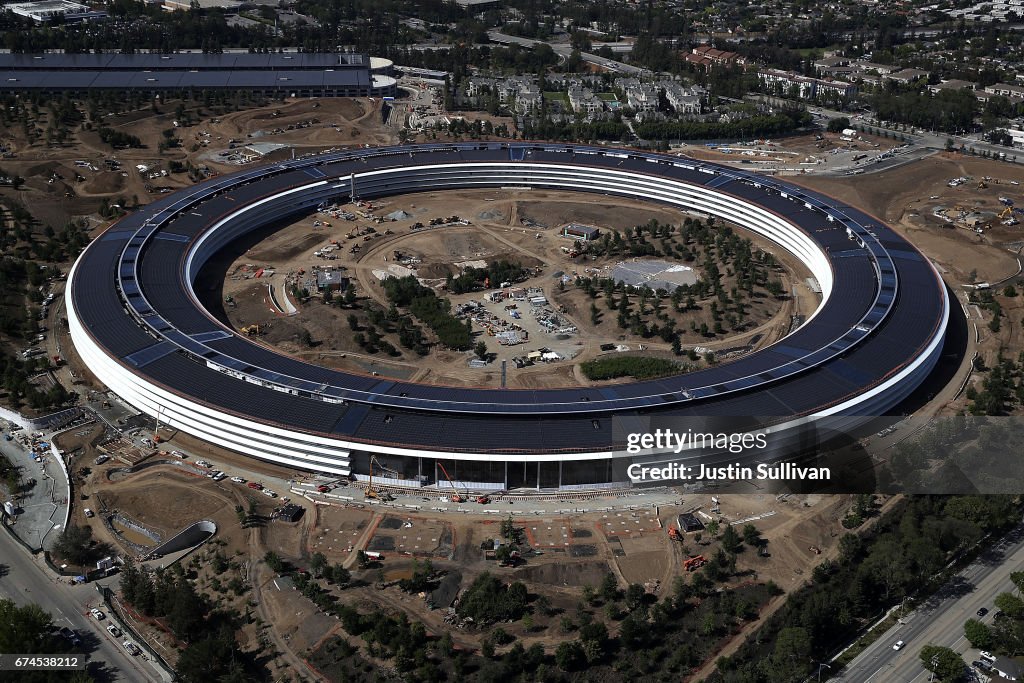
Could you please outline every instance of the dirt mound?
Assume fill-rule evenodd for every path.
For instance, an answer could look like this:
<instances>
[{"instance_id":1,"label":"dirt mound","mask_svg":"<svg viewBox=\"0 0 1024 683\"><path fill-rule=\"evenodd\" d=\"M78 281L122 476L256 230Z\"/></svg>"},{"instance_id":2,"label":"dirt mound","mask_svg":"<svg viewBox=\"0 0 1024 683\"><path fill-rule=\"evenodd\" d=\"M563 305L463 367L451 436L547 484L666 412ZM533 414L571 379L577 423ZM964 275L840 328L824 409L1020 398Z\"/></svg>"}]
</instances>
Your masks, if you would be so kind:
<instances>
[{"instance_id":1,"label":"dirt mound","mask_svg":"<svg viewBox=\"0 0 1024 683\"><path fill-rule=\"evenodd\" d=\"M299 237L287 241L274 239L268 240L258 249L250 252L249 257L257 261L265 261L270 262L294 258L304 252L309 250L323 242L327 241L328 237L326 233L308 233Z\"/></svg>"},{"instance_id":2,"label":"dirt mound","mask_svg":"<svg viewBox=\"0 0 1024 683\"><path fill-rule=\"evenodd\" d=\"M81 186L82 194L98 195L111 194L122 191L125 187L125 178L118 173L102 173L96 174Z\"/></svg>"},{"instance_id":3,"label":"dirt mound","mask_svg":"<svg viewBox=\"0 0 1024 683\"><path fill-rule=\"evenodd\" d=\"M445 278L449 275L456 275L456 269L447 263L430 263L418 266L417 273L420 278L432 279L437 278Z\"/></svg>"}]
</instances>

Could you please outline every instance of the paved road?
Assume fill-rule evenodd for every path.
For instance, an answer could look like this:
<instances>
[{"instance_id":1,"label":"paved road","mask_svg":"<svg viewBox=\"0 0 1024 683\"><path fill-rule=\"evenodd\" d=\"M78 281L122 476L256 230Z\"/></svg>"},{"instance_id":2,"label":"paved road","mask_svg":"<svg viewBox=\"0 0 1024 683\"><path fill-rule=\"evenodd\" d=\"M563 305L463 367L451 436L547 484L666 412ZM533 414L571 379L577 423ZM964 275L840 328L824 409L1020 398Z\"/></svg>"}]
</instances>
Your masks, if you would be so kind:
<instances>
[{"instance_id":1,"label":"paved road","mask_svg":"<svg viewBox=\"0 0 1024 683\"><path fill-rule=\"evenodd\" d=\"M86 605L99 602L99 596L92 585L72 586L56 582L45 569L10 537L6 531L0 530L0 564L4 565L0 573L0 597L12 599L18 606L34 602L51 614L54 624L59 627L66 626L78 632L83 642L82 651L88 654L90 661L102 661L106 680L135 682L140 681L160 683L160 679L141 658L129 656L104 628L110 621L97 622L87 615Z\"/></svg>"},{"instance_id":2,"label":"paved road","mask_svg":"<svg viewBox=\"0 0 1024 683\"><path fill-rule=\"evenodd\" d=\"M567 43L550 43L543 41L513 36L496 31L488 31L488 38L493 42L505 44L515 44L525 47L532 47L541 43L548 44L559 57L569 57L574 49ZM580 55L583 61L600 66L614 72L633 76L650 75L651 71L646 69L596 55L591 53L581 52Z\"/></svg>"},{"instance_id":3,"label":"paved road","mask_svg":"<svg viewBox=\"0 0 1024 683\"><path fill-rule=\"evenodd\" d=\"M906 616L863 652L835 679L847 683L925 683L929 673L921 664L919 654L923 647L930 644L949 647L962 654L968 665L977 655L963 636L963 622L975 617L978 609L984 606L992 611L982 620L990 624L994 611L993 600L1001 592L1013 590L1010 573L1024 569L1024 526L1021 526L955 577L918 609ZM907 645L897 652L892 645L902 639Z\"/></svg>"}]
</instances>

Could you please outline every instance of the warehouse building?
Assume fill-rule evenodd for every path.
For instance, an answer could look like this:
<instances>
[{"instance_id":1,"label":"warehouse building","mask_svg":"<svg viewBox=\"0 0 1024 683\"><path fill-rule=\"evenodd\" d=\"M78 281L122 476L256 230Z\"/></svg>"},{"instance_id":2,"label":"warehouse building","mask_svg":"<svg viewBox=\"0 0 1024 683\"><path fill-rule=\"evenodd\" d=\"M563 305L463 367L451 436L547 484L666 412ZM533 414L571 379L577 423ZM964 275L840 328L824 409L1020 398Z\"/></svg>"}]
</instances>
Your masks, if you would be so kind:
<instances>
[{"instance_id":1,"label":"warehouse building","mask_svg":"<svg viewBox=\"0 0 1024 683\"><path fill-rule=\"evenodd\" d=\"M573 223L565 225L562 231L562 236L579 240L590 241L596 240L600 235L600 231L597 227Z\"/></svg>"},{"instance_id":2,"label":"warehouse building","mask_svg":"<svg viewBox=\"0 0 1024 683\"><path fill-rule=\"evenodd\" d=\"M220 91L244 90L255 94L274 97L394 97L397 93L396 80L390 76L375 72L370 58L366 54L344 53L204 54L200 53L147 54L48 54L0 54L0 71L5 75L0 81L0 92L52 92L79 94L100 90L130 90L150 93Z\"/></svg>"},{"instance_id":3,"label":"warehouse building","mask_svg":"<svg viewBox=\"0 0 1024 683\"><path fill-rule=\"evenodd\" d=\"M57 20L69 23L106 18L107 13L103 11L95 11L86 5L66 0L39 0L34 2L13 3L5 5L4 9L20 16L32 19L35 23L45 23Z\"/></svg>"}]
</instances>

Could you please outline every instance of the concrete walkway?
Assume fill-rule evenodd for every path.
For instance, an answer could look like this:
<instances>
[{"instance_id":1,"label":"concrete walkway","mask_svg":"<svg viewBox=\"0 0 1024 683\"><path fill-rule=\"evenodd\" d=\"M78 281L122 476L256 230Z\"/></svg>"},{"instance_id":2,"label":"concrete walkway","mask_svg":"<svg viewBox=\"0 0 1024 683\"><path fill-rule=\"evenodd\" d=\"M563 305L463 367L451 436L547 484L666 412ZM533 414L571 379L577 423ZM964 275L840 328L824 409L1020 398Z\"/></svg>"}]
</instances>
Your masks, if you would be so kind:
<instances>
[{"instance_id":1,"label":"concrete walkway","mask_svg":"<svg viewBox=\"0 0 1024 683\"><path fill-rule=\"evenodd\" d=\"M63 471L49 449L37 449L42 455L42 463L34 461L30 449L22 442L30 436L24 431L15 432L15 438L9 441L0 437L0 451L19 469L24 490L16 496L15 504L18 509L12 529L25 543L36 549L49 548L63 527L68 515L69 505L69 484ZM34 479L36 483L26 491L24 485Z\"/></svg>"}]
</instances>

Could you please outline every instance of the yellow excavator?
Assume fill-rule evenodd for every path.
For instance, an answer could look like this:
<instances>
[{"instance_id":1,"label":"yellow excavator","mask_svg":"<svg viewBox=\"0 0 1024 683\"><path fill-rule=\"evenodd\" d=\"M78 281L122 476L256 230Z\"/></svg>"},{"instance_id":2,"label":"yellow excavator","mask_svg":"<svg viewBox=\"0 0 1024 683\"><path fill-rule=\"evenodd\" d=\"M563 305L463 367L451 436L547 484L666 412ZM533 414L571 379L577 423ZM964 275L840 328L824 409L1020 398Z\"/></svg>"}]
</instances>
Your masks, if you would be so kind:
<instances>
[{"instance_id":1,"label":"yellow excavator","mask_svg":"<svg viewBox=\"0 0 1024 683\"><path fill-rule=\"evenodd\" d=\"M249 336L258 336L260 332L260 327L258 323L242 327L240 331L245 334Z\"/></svg>"}]
</instances>

